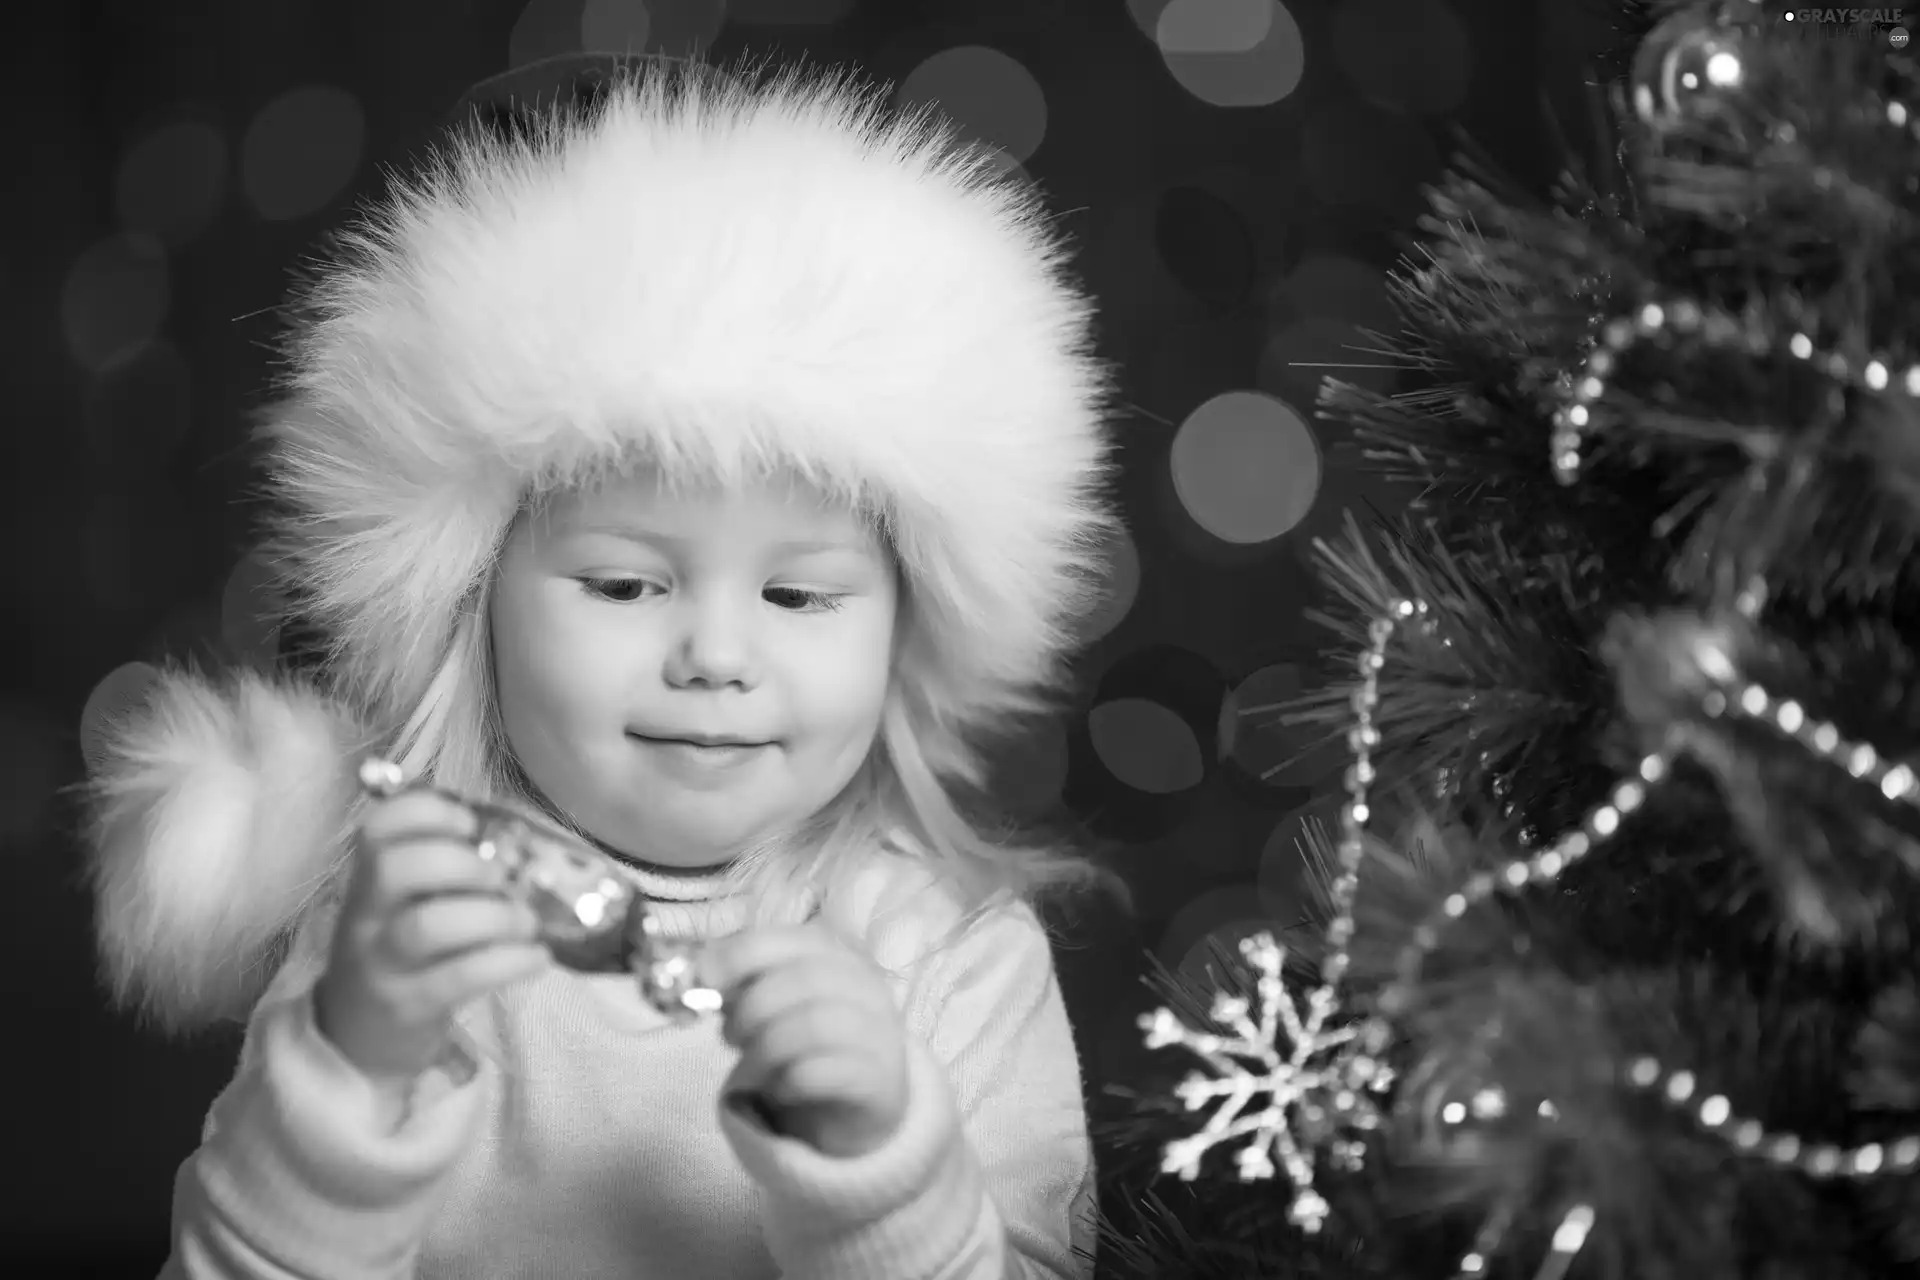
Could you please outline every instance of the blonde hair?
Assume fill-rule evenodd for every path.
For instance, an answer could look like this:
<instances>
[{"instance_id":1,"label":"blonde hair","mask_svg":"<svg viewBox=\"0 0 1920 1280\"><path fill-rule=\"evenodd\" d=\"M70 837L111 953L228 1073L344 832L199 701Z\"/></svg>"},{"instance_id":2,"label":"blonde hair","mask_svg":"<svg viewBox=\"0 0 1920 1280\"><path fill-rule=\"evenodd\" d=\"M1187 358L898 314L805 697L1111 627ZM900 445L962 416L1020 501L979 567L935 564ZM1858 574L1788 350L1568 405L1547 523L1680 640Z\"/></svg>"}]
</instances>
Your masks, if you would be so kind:
<instances>
[{"instance_id":1,"label":"blonde hair","mask_svg":"<svg viewBox=\"0 0 1920 1280\"><path fill-rule=\"evenodd\" d=\"M993 909L1019 903L1040 909L1083 892L1102 893L1130 910L1130 895L1122 879L1066 835L972 813L962 797L986 798L988 771L979 751L951 733L928 732L943 717L929 693L940 685L925 668L938 659L910 585L902 582L895 662L874 744L847 786L811 820L779 842L745 851L729 865L730 888L747 896L753 920L776 919L798 899L832 893L865 863L863 859L884 848L923 861L953 893L963 909L952 931L934 943L936 950ZM454 625L446 653L415 708L395 736L393 756L407 773L464 793L531 808L586 838L588 833L538 795L514 759L498 712L488 606L501 559L496 553L488 576L470 595ZM1056 709L1036 695L1032 713Z\"/></svg>"}]
</instances>

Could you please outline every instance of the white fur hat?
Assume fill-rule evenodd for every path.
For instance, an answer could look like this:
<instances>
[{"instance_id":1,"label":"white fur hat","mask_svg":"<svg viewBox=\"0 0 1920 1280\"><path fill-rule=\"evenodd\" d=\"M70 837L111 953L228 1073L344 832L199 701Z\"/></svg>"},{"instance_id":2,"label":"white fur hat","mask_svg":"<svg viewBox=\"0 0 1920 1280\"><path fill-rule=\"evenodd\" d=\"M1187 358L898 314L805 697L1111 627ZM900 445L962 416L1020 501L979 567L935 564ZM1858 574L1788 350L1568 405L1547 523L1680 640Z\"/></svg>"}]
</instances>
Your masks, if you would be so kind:
<instances>
[{"instance_id":1,"label":"white fur hat","mask_svg":"<svg viewBox=\"0 0 1920 1280\"><path fill-rule=\"evenodd\" d=\"M1107 528L1103 369L1092 359L1089 304L1062 275L1063 248L1032 193L923 118L898 118L844 76L655 66L612 81L591 110L547 114L519 134L466 127L415 180L399 183L309 282L288 349L286 394L265 419L268 491L281 507L277 542L304 607L328 640L328 696L273 680L169 676L142 713L123 722L98 773L92 829L102 955L116 991L176 1026L245 1011L271 938L283 934L339 859L345 758L409 716L444 658L455 619L487 580L504 533L529 493L644 459L677 474L734 482L767 467L787 468L880 510L906 575L925 653L909 695L937 768L967 774L978 734L1028 706L1053 677Z\"/></svg>"}]
</instances>

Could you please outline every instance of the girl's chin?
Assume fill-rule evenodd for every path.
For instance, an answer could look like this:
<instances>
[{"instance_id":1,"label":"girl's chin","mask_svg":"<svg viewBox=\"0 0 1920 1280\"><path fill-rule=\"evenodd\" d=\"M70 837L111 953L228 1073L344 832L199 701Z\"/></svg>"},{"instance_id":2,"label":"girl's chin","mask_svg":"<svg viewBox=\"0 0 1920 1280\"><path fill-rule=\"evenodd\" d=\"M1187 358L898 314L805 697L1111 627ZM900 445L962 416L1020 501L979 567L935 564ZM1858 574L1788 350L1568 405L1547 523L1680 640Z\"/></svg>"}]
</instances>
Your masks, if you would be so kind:
<instances>
[{"instance_id":1,"label":"girl's chin","mask_svg":"<svg viewBox=\"0 0 1920 1280\"><path fill-rule=\"evenodd\" d=\"M743 841L680 836L627 841L599 841L602 849L623 861L642 870L670 875L696 876L716 873L726 868L747 844Z\"/></svg>"}]
</instances>

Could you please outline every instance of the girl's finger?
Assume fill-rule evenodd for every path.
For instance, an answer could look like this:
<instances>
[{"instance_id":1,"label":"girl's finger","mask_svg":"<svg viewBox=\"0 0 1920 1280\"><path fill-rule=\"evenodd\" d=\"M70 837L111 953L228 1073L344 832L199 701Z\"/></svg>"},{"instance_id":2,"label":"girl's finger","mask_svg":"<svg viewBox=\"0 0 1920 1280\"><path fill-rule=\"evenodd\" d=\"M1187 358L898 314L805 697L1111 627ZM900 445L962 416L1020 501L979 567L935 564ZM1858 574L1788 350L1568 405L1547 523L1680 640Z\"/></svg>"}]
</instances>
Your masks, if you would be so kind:
<instances>
[{"instance_id":1,"label":"girl's finger","mask_svg":"<svg viewBox=\"0 0 1920 1280\"><path fill-rule=\"evenodd\" d=\"M888 1036L900 1034L866 1009L829 998L790 1007L771 1018L757 1023L737 1022L730 1016L723 1023L723 1037L748 1056L767 1063L780 1064L821 1052L872 1051L882 1048Z\"/></svg>"},{"instance_id":2,"label":"girl's finger","mask_svg":"<svg viewBox=\"0 0 1920 1280\"><path fill-rule=\"evenodd\" d=\"M870 1100L878 1092L872 1065L860 1057L844 1053L818 1053L785 1063L770 1073L759 1085L756 1093L777 1108L786 1108L837 1103L859 1104Z\"/></svg>"},{"instance_id":3,"label":"girl's finger","mask_svg":"<svg viewBox=\"0 0 1920 1280\"><path fill-rule=\"evenodd\" d=\"M530 907L501 895L459 894L418 899L389 916L381 939L385 956L399 970L414 972L445 963L468 952L508 944L532 944L537 937L537 922Z\"/></svg>"},{"instance_id":4,"label":"girl's finger","mask_svg":"<svg viewBox=\"0 0 1920 1280\"><path fill-rule=\"evenodd\" d=\"M472 845L441 838L398 843L371 850L366 860L367 876L372 895L377 901L394 905L433 895L463 894L498 894L505 886L505 876L498 864L481 859Z\"/></svg>"},{"instance_id":5,"label":"girl's finger","mask_svg":"<svg viewBox=\"0 0 1920 1280\"><path fill-rule=\"evenodd\" d=\"M794 925L751 929L713 941L704 949L699 963L701 980L708 985L727 991L751 982L767 973L792 969L807 960L845 950L830 933L817 925Z\"/></svg>"},{"instance_id":6,"label":"girl's finger","mask_svg":"<svg viewBox=\"0 0 1920 1280\"><path fill-rule=\"evenodd\" d=\"M829 955L814 953L782 969L762 969L726 992L724 1025L729 1028L753 1028L782 1016L789 1011L825 999L863 1009L878 1020L896 1013L892 991L868 971L863 960L849 954Z\"/></svg>"},{"instance_id":7,"label":"girl's finger","mask_svg":"<svg viewBox=\"0 0 1920 1280\"><path fill-rule=\"evenodd\" d=\"M539 975L553 965L552 957L545 947L527 943L513 943L485 947L468 952L428 969L420 975L424 998L440 1009L454 1011L496 990Z\"/></svg>"},{"instance_id":8,"label":"girl's finger","mask_svg":"<svg viewBox=\"0 0 1920 1280\"><path fill-rule=\"evenodd\" d=\"M431 839L470 841L478 835L479 821L469 808L447 796L424 790L408 792L390 799L371 801L361 816L359 830L370 843L380 844Z\"/></svg>"}]
</instances>

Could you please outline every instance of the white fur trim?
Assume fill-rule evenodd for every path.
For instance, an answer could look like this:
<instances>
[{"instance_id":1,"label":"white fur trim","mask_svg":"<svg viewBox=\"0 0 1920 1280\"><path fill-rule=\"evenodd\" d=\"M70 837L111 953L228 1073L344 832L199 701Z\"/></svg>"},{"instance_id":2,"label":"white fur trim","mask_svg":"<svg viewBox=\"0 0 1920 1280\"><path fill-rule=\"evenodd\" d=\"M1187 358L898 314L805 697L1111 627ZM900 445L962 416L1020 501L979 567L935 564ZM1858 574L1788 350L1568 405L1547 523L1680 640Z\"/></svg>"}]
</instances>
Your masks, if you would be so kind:
<instances>
[{"instance_id":1,"label":"white fur trim","mask_svg":"<svg viewBox=\"0 0 1920 1280\"><path fill-rule=\"evenodd\" d=\"M351 770L362 742L357 729L339 711L312 691L245 672L220 684L189 672L164 673L140 714L118 721L107 740L92 782L90 837L98 946L105 975L118 1003L136 1006L173 1031L246 1014L269 978L274 952L341 863L346 825L355 797Z\"/></svg>"},{"instance_id":2,"label":"white fur trim","mask_svg":"<svg viewBox=\"0 0 1920 1280\"><path fill-rule=\"evenodd\" d=\"M841 78L665 68L618 85L592 114L559 119L530 145L469 133L417 182L400 187L317 276L289 351L290 393L266 421L273 489L291 508L281 538L290 572L337 643L333 675L354 704L396 721L410 711L433 673L463 599L486 578L502 535L527 491L647 457L677 476L735 479L781 465L876 503L887 516L931 636L914 701L938 733L995 723L1049 678L1092 578L1105 516L1104 373L1091 357L1090 308L1061 274L1063 249L1034 196L921 119L892 120L875 97Z\"/></svg>"}]
</instances>

